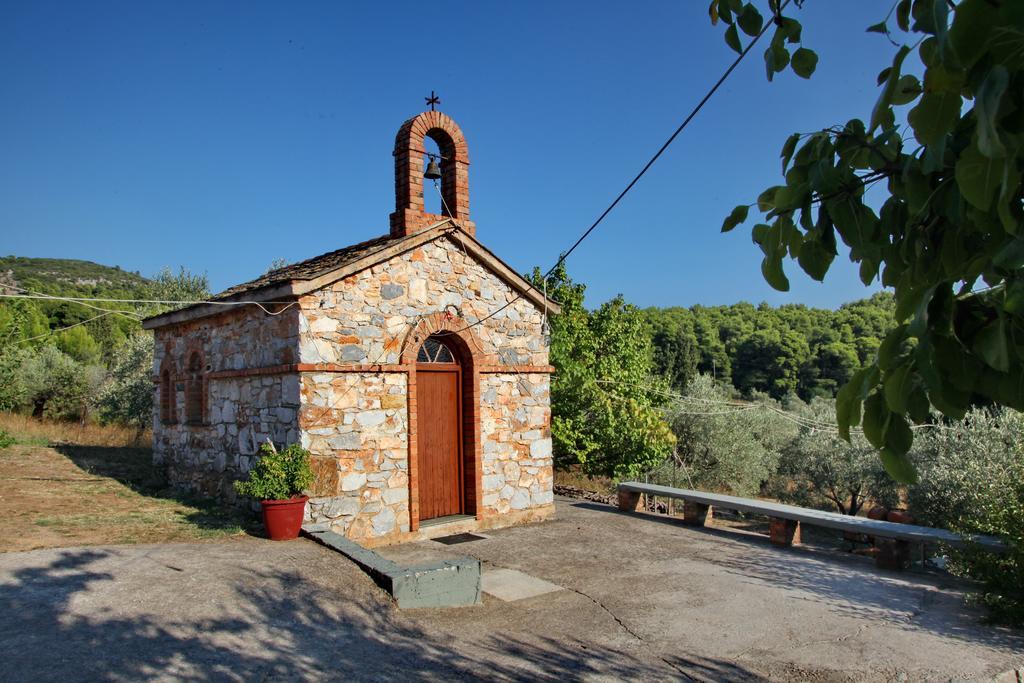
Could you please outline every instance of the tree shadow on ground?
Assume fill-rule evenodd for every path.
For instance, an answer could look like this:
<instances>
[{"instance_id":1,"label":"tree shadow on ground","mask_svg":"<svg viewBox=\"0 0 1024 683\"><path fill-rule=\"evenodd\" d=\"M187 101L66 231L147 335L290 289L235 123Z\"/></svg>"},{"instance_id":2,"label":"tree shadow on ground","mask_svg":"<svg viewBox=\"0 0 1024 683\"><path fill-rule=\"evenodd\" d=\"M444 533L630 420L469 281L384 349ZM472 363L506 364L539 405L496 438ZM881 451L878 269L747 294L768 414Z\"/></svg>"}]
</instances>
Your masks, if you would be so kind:
<instances>
[{"instance_id":1,"label":"tree shadow on ground","mask_svg":"<svg viewBox=\"0 0 1024 683\"><path fill-rule=\"evenodd\" d=\"M151 448L88 446L69 444L53 444L53 448L85 473L95 476L113 479L142 496L176 502L196 510L182 516L189 523L201 529L212 531L228 531L240 529L248 534L261 537L265 535L256 515L250 510L241 507L231 506L215 499L193 495L168 487L163 470L153 464Z\"/></svg>"},{"instance_id":2,"label":"tree shadow on ground","mask_svg":"<svg viewBox=\"0 0 1024 683\"><path fill-rule=\"evenodd\" d=\"M464 646L442 631L420 627L429 617L407 618L377 591L369 591L359 601L325 588L307 573L283 569L254 570L226 587L221 564L196 580L221 581L208 603L181 605L185 598L171 595L171 606L158 600L159 590L140 590L130 596L133 577L123 570L123 564L151 559L175 572L167 582L191 580L186 570L155 558L106 549L74 549L31 554L6 576L0 576L0 679L5 681L183 679L204 681L313 679L318 680L466 680L551 681L593 678L675 680L763 680L758 674L731 663L700 658L640 656L635 651L607 648L573 639L509 637L499 633L481 633ZM286 564L287 555L275 558L275 565ZM115 584L127 580L129 588ZM355 583L366 578L356 574Z\"/></svg>"},{"instance_id":3,"label":"tree shadow on ground","mask_svg":"<svg viewBox=\"0 0 1024 683\"><path fill-rule=\"evenodd\" d=\"M684 526L679 518L623 511L611 506L592 503L574 503L576 507L635 518L648 522L665 525L716 540L749 546L747 552L723 551L719 548L703 548L687 545L682 557L715 565L755 587L774 586L801 592L799 598L825 604L833 612L856 618L881 620L904 629L930 631L940 636L1024 652L1024 632L987 623L984 612L967 605L966 596L972 585L951 575L920 571L895 572L878 569L870 559L826 547L803 546L787 548L773 547L766 537L759 534L724 528Z\"/></svg>"}]
</instances>

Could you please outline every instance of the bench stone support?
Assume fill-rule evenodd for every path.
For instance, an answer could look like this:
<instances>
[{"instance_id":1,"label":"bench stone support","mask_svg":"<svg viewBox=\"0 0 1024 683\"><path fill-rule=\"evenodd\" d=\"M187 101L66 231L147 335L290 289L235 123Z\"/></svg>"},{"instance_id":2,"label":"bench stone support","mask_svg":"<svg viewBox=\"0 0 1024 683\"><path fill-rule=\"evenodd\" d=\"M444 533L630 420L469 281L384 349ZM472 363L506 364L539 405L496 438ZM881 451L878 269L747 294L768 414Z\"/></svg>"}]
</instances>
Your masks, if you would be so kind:
<instances>
[{"instance_id":1,"label":"bench stone support","mask_svg":"<svg viewBox=\"0 0 1024 683\"><path fill-rule=\"evenodd\" d=\"M684 507L683 505L684 516L683 520L685 524L693 526L703 526L712 520L713 514L711 506L698 503L687 500L684 500Z\"/></svg>"},{"instance_id":2,"label":"bench stone support","mask_svg":"<svg viewBox=\"0 0 1024 683\"><path fill-rule=\"evenodd\" d=\"M634 512L640 510L642 506L642 502L643 494L636 492L620 489L618 491L618 506L620 510Z\"/></svg>"},{"instance_id":3,"label":"bench stone support","mask_svg":"<svg viewBox=\"0 0 1024 683\"><path fill-rule=\"evenodd\" d=\"M904 540L881 538L876 538L876 546L878 550L876 557L876 566L881 569L901 571L910 565L910 543Z\"/></svg>"},{"instance_id":4,"label":"bench stone support","mask_svg":"<svg viewBox=\"0 0 1024 683\"><path fill-rule=\"evenodd\" d=\"M793 520L772 517L770 520L770 541L773 545L787 547L801 544L801 537L800 522Z\"/></svg>"}]
</instances>

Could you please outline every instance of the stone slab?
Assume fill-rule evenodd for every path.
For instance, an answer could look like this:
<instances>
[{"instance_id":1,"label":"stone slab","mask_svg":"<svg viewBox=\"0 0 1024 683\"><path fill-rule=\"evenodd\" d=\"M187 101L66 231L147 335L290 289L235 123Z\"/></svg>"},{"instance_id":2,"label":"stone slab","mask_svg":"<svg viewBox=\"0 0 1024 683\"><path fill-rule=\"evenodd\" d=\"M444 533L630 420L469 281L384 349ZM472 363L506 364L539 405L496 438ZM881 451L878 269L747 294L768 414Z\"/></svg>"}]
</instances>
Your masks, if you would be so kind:
<instances>
[{"instance_id":1,"label":"stone slab","mask_svg":"<svg viewBox=\"0 0 1024 683\"><path fill-rule=\"evenodd\" d=\"M500 569L489 569L482 576L482 591L505 602L510 602L534 597L562 590L561 586L529 575L516 570L504 568Z\"/></svg>"},{"instance_id":2,"label":"stone slab","mask_svg":"<svg viewBox=\"0 0 1024 683\"><path fill-rule=\"evenodd\" d=\"M980 535L969 537L944 529L877 520L759 500L636 482L621 482L618 490L657 496L680 499L703 505L723 507L727 509L747 512L855 533L861 533L919 543L930 543L941 542L956 547L960 547L975 543L987 550L994 552L1004 552L1006 547L998 538Z\"/></svg>"},{"instance_id":3,"label":"stone slab","mask_svg":"<svg viewBox=\"0 0 1024 683\"><path fill-rule=\"evenodd\" d=\"M457 558L413 566L403 566L332 531L321 531L308 524L302 528L308 537L346 556L364 571L383 589L391 595L401 609L456 607L475 605L481 603L481 576L480 561L473 558Z\"/></svg>"}]
</instances>

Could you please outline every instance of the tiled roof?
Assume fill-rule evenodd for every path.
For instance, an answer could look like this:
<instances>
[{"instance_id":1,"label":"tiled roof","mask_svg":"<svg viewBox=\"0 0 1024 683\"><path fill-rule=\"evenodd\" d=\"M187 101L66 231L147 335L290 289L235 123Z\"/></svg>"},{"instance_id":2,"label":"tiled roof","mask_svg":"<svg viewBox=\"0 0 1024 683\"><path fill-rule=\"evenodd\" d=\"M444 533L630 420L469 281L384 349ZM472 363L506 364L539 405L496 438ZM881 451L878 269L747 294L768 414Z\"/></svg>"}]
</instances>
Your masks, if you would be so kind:
<instances>
[{"instance_id":1,"label":"tiled roof","mask_svg":"<svg viewBox=\"0 0 1024 683\"><path fill-rule=\"evenodd\" d=\"M246 292L294 280L310 280L354 262L385 248L404 238L385 235L270 271L256 279L236 285L213 296L211 300L220 300Z\"/></svg>"}]
</instances>

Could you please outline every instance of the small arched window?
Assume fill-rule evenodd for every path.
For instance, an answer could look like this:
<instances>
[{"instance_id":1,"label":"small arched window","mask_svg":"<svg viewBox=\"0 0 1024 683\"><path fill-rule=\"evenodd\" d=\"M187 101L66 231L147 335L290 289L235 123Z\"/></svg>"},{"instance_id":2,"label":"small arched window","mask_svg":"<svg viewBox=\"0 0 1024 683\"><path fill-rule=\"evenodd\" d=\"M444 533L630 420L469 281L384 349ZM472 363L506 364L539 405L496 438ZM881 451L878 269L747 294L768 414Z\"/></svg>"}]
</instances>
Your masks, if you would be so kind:
<instances>
[{"instance_id":1,"label":"small arched window","mask_svg":"<svg viewBox=\"0 0 1024 683\"><path fill-rule=\"evenodd\" d=\"M205 378L203 372L203 357L198 351L193 351L188 360L185 393L185 399L186 419L189 424L200 424L204 423L206 398L205 393Z\"/></svg>"},{"instance_id":2,"label":"small arched window","mask_svg":"<svg viewBox=\"0 0 1024 683\"><path fill-rule=\"evenodd\" d=\"M166 424L171 424L176 423L177 419L176 414L176 404L174 386L174 377L169 368L165 368L161 373L160 384L160 392L159 405L161 421Z\"/></svg>"},{"instance_id":3,"label":"small arched window","mask_svg":"<svg viewBox=\"0 0 1024 683\"><path fill-rule=\"evenodd\" d=\"M433 337L429 337L420 348L417 357L417 362L422 363L455 363L456 361L454 356L450 349L444 344Z\"/></svg>"}]
</instances>

